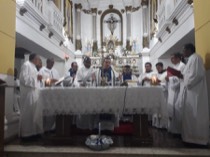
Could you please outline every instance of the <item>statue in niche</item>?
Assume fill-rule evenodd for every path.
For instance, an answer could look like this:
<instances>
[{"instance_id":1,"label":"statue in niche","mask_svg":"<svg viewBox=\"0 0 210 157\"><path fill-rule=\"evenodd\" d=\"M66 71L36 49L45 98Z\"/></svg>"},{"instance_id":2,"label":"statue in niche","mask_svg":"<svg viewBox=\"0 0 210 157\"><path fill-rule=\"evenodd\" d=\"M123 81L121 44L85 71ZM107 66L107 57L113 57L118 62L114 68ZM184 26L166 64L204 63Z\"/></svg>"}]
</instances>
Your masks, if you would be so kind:
<instances>
[{"instance_id":1,"label":"statue in niche","mask_svg":"<svg viewBox=\"0 0 210 157\"><path fill-rule=\"evenodd\" d=\"M114 50L114 46L115 48L114 43L111 39L108 43L108 50L112 49L113 50Z\"/></svg>"},{"instance_id":2,"label":"statue in niche","mask_svg":"<svg viewBox=\"0 0 210 157\"><path fill-rule=\"evenodd\" d=\"M113 14L110 14L110 18L109 16L108 20L103 21L108 24L107 25L112 35L113 35L114 31L116 28L118 22L120 22L120 20L117 20L116 16L115 18Z\"/></svg>"}]
</instances>

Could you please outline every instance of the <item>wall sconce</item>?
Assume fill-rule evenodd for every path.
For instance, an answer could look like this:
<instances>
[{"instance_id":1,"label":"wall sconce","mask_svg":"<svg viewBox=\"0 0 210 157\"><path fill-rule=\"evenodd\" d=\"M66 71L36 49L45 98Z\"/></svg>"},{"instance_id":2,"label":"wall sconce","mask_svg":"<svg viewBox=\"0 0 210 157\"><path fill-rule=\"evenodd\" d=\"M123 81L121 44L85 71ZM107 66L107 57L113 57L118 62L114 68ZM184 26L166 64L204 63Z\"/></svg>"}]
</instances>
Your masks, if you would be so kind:
<instances>
[{"instance_id":1,"label":"wall sconce","mask_svg":"<svg viewBox=\"0 0 210 157\"><path fill-rule=\"evenodd\" d=\"M178 25L178 21L175 17L172 21L172 23L175 23L173 24Z\"/></svg>"},{"instance_id":2,"label":"wall sconce","mask_svg":"<svg viewBox=\"0 0 210 157\"><path fill-rule=\"evenodd\" d=\"M40 29L41 32L45 27L45 25L41 24L39 29Z\"/></svg>"},{"instance_id":3,"label":"wall sconce","mask_svg":"<svg viewBox=\"0 0 210 157\"><path fill-rule=\"evenodd\" d=\"M24 16L24 15L27 11L27 9L23 7L21 7L19 11L20 15L23 16Z\"/></svg>"},{"instance_id":4,"label":"wall sconce","mask_svg":"<svg viewBox=\"0 0 210 157\"><path fill-rule=\"evenodd\" d=\"M170 28L168 27L167 26L165 30L170 34L171 32Z\"/></svg>"},{"instance_id":5,"label":"wall sconce","mask_svg":"<svg viewBox=\"0 0 210 157\"><path fill-rule=\"evenodd\" d=\"M160 36L158 39L158 41L162 43L162 40Z\"/></svg>"},{"instance_id":6,"label":"wall sconce","mask_svg":"<svg viewBox=\"0 0 210 157\"><path fill-rule=\"evenodd\" d=\"M48 36L50 39L53 35L53 33L51 31Z\"/></svg>"}]
</instances>

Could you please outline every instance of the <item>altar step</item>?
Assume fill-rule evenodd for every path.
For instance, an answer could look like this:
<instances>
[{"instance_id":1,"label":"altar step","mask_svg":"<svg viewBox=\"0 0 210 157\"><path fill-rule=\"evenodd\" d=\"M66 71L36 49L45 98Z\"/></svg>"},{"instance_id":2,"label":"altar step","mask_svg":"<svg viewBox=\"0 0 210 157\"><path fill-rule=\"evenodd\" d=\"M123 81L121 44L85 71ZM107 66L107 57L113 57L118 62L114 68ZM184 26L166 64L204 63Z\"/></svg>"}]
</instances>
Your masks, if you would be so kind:
<instances>
[{"instance_id":1,"label":"altar step","mask_svg":"<svg viewBox=\"0 0 210 157\"><path fill-rule=\"evenodd\" d=\"M5 153L5 157L100 157L98 156L107 157L187 157L185 156L191 157L195 156L196 157L210 156L210 149L198 149L172 148L143 148L117 147L113 147L108 150L104 151L92 151L85 147L81 147L65 146L35 146L13 145L8 145L4 147Z\"/></svg>"}]
</instances>

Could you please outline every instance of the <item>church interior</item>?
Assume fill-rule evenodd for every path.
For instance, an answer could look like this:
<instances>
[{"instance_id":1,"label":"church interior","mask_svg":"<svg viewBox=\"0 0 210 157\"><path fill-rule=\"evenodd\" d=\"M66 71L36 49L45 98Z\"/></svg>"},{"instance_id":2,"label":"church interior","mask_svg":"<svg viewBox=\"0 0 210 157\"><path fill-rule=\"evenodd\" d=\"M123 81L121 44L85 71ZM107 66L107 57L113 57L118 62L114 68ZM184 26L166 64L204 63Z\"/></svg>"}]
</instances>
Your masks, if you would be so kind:
<instances>
[{"instance_id":1,"label":"church interior","mask_svg":"<svg viewBox=\"0 0 210 157\"><path fill-rule=\"evenodd\" d=\"M0 0L0 129L0 157L35 157L40 156L49 157L71 156L75 157L84 156L104 156L108 157L121 156L202 156L210 156L210 43L210 19L209 12L210 0Z\"/></svg>"}]
</instances>

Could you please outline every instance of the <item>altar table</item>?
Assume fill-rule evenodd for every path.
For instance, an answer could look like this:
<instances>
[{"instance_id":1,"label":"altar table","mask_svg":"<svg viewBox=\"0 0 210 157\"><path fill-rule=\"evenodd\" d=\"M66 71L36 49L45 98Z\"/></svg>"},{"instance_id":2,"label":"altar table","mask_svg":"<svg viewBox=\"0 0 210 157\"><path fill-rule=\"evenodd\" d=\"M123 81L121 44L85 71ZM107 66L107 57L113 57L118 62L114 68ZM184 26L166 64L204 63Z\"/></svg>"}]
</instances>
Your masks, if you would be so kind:
<instances>
[{"instance_id":1,"label":"altar table","mask_svg":"<svg viewBox=\"0 0 210 157\"><path fill-rule=\"evenodd\" d=\"M37 105L34 117L36 124L41 128L43 127L43 123L42 116L59 115L64 115L68 117L67 115L73 115L96 114L107 113L111 114L120 115L124 114L143 115L150 115L156 113L160 114L162 119L167 119L167 107L164 95L164 91L162 87L158 86L153 86L149 87L94 87L82 88L60 87L52 87L40 89L38 92L38 96Z\"/></svg>"}]
</instances>

